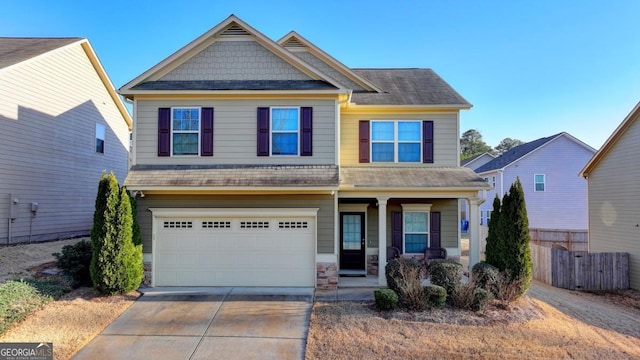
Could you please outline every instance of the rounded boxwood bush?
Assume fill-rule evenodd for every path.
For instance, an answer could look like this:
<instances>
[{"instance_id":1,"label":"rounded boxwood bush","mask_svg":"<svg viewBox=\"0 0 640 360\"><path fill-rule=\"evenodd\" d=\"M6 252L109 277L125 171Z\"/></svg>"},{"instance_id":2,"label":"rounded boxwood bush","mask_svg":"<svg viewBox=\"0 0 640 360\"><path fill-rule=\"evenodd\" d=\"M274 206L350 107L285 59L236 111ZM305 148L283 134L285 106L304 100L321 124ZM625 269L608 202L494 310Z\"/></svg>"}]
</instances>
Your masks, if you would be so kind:
<instances>
[{"instance_id":1,"label":"rounded boxwood bush","mask_svg":"<svg viewBox=\"0 0 640 360\"><path fill-rule=\"evenodd\" d=\"M379 289L374 291L374 295L375 299L376 307L381 310L390 310L394 309L398 306L399 300L398 295L393 290L389 289Z\"/></svg>"},{"instance_id":2,"label":"rounded boxwood bush","mask_svg":"<svg viewBox=\"0 0 640 360\"><path fill-rule=\"evenodd\" d=\"M431 284L424 287L424 291L427 303L429 307L434 308L439 308L443 307L446 301L447 296L447 292L445 288L441 286Z\"/></svg>"},{"instance_id":3,"label":"rounded boxwood bush","mask_svg":"<svg viewBox=\"0 0 640 360\"><path fill-rule=\"evenodd\" d=\"M388 288L394 291L398 294L404 293L406 284L417 281L421 281L421 276L420 271L411 271L412 269L416 269L420 270L422 265L419 261L402 257L398 257L388 261L385 268L385 274ZM413 278L408 278L410 276Z\"/></svg>"},{"instance_id":4,"label":"rounded boxwood bush","mask_svg":"<svg viewBox=\"0 0 640 360\"><path fill-rule=\"evenodd\" d=\"M481 262L476 264L472 268L472 280L476 283L478 287L489 291L493 293L495 290L497 285L499 273L499 269L491 264L485 262Z\"/></svg>"},{"instance_id":5,"label":"rounded boxwood bush","mask_svg":"<svg viewBox=\"0 0 640 360\"><path fill-rule=\"evenodd\" d=\"M436 259L429 262L429 271L431 284L437 285L443 287L447 292L447 294L452 294L460 284L463 273L463 269L461 264L447 259Z\"/></svg>"}]
</instances>

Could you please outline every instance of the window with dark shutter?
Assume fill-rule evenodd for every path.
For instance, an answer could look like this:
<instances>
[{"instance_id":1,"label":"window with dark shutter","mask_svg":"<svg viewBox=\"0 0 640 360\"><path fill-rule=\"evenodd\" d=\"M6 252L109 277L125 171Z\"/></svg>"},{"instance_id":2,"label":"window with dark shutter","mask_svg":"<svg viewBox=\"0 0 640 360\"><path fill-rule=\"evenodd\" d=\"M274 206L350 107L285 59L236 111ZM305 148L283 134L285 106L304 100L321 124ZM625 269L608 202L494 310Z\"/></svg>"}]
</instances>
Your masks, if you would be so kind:
<instances>
[{"instance_id":1,"label":"window with dark shutter","mask_svg":"<svg viewBox=\"0 0 640 360\"><path fill-rule=\"evenodd\" d=\"M430 214L430 241L429 248L441 248L441 213L433 211Z\"/></svg>"},{"instance_id":2,"label":"window with dark shutter","mask_svg":"<svg viewBox=\"0 0 640 360\"><path fill-rule=\"evenodd\" d=\"M391 242L392 246L398 248L400 251L400 253L404 253L403 246L403 221L402 212L398 211L391 211Z\"/></svg>"},{"instance_id":3,"label":"window with dark shutter","mask_svg":"<svg viewBox=\"0 0 640 360\"><path fill-rule=\"evenodd\" d=\"M369 136L370 138L370 132L369 127L370 125L368 120L359 120L359 163L370 163L370 141Z\"/></svg>"},{"instance_id":4,"label":"window with dark shutter","mask_svg":"<svg viewBox=\"0 0 640 360\"><path fill-rule=\"evenodd\" d=\"M300 156L312 156L312 127L313 107L301 107L301 133Z\"/></svg>"},{"instance_id":5,"label":"window with dark shutter","mask_svg":"<svg viewBox=\"0 0 640 360\"><path fill-rule=\"evenodd\" d=\"M214 108L202 108L201 111L202 112L201 116L202 120L201 129L201 156L213 156L213 151L214 131L213 127L214 119Z\"/></svg>"},{"instance_id":6,"label":"window with dark shutter","mask_svg":"<svg viewBox=\"0 0 640 360\"><path fill-rule=\"evenodd\" d=\"M270 109L267 107L259 107L257 110L257 156L269 156L269 115Z\"/></svg>"},{"instance_id":7,"label":"window with dark shutter","mask_svg":"<svg viewBox=\"0 0 640 360\"><path fill-rule=\"evenodd\" d=\"M423 121L423 163L434 163L434 121Z\"/></svg>"},{"instance_id":8,"label":"window with dark shutter","mask_svg":"<svg viewBox=\"0 0 640 360\"><path fill-rule=\"evenodd\" d=\"M158 155L163 157L170 156L171 127L171 108L159 108L158 115Z\"/></svg>"}]
</instances>

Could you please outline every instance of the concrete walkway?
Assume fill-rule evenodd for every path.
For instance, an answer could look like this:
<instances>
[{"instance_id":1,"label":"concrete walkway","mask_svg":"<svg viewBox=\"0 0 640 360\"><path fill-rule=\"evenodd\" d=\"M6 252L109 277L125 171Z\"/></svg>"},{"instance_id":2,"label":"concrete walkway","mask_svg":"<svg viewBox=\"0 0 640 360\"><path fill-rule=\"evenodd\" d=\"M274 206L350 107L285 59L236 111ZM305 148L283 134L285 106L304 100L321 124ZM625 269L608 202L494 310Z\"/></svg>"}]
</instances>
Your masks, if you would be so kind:
<instances>
[{"instance_id":1,"label":"concrete walkway","mask_svg":"<svg viewBox=\"0 0 640 360\"><path fill-rule=\"evenodd\" d=\"M314 288L154 288L141 290L145 294L78 353L73 359L297 359L304 359Z\"/></svg>"}]
</instances>

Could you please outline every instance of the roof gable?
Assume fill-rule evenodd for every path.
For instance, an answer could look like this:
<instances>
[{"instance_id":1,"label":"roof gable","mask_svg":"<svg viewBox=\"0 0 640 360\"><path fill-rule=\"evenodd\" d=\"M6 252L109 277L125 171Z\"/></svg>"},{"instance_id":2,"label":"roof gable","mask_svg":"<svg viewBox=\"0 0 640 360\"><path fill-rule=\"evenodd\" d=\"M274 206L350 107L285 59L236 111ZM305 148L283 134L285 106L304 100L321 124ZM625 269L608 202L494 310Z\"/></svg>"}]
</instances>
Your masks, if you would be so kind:
<instances>
[{"instance_id":1,"label":"roof gable","mask_svg":"<svg viewBox=\"0 0 640 360\"><path fill-rule=\"evenodd\" d=\"M473 169L474 169L475 165L479 167L492 160L496 158L497 157L488 152L484 152L484 153L473 156L469 158L465 159L460 162L460 165L463 166ZM474 163L481 162L481 161L485 161L485 162L481 164L478 166Z\"/></svg>"},{"instance_id":2,"label":"roof gable","mask_svg":"<svg viewBox=\"0 0 640 360\"><path fill-rule=\"evenodd\" d=\"M476 173L483 173L496 170L503 169L513 164L532 153L539 150L549 143L561 137L565 137L579 145L595 153L595 150L581 141L565 132L564 132L550 136L542 138L514 147L500 156L480 167L476 169Z\"/></svg>"},{"instance_id":3,"label":"roof gable","mask_svg":"<svg viewBox=\"0 0 640 360\"><path fill-rule=\"evenodd\" d=\"M639 101L631 111L609 137L602 146L595 154L585 166L580 173L581 176L586 177L590 174L599 163L610 151L619 140L625 135L628 130L640 117L640 103Z\"/></svg>"},{"instance_id":4,"label":"roof gable","mask_svg":"<svg viewBox=\"0 0 640 360\"><path fill-rule=\"evenodd\" d=\"M276 42L283 47L314 66L321 69L326 73L332 75L336 79L347 83L344 84L355 90L363 90L377 92L382 92L375 84L355 73L349 68L305 38L294 31L292 31ZM323 64L318 64L319 61Z\"/></svg>"},{"instance_id":5,"label":"roof gable","mask_svg":"<svg viewBox=\"0 0 640 360\"><path fill-rule=\"evenodd\" d=\"M256 45L248 45L256 51L266 51L278 60L281 66L285 65L296 70L296 74L292 75L298 81L317 80L327 82L336 88L346 91L340 83L313 67L283 48L278 44L250 26L233 14L226 19L153 67L126 84L120 89L120 93L126 95L135 92L135 87L148 81L158 81L172 79L172 71L176 71L181 66L187 66L197 64L198 56L208 56L208 52L216 52L217 43L223 44L219 50L227 46L224 42L233 42L237 43L251 41ZM266 80L293 80L293 78L285 78L283 79L263 79ZM228 79L208 79L212 80L230 80Z\"/></svg>"}]
</instances>

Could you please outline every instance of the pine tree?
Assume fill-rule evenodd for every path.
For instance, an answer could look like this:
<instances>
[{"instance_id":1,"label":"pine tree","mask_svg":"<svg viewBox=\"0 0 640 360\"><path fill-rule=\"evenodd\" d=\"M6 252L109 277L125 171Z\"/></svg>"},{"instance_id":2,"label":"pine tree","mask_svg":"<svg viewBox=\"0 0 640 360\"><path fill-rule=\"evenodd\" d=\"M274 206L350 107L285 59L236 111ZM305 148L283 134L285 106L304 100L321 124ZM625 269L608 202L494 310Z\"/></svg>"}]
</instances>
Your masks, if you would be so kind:
<instances>
[{"instance_id":1,"label":"pine tree","mask_svg":"<svg viewBox=\"0 0 640 360\"><path fill-rule=\"evenodd\" d=\"M133 223L131 207L126 189L120 189L114 174L110 173L102 176L96 201L96 211L94 215L94 227L91 232L91 238L93 254L90 269L91 277L95 288L106 294L114 294L127 292L136 288L140 284L143 275L142 254L141 245L135 246L132 239Z\"/></svg>"}]
</instances>

